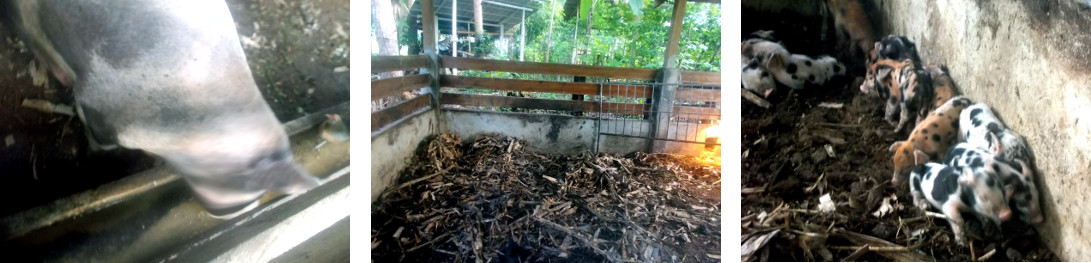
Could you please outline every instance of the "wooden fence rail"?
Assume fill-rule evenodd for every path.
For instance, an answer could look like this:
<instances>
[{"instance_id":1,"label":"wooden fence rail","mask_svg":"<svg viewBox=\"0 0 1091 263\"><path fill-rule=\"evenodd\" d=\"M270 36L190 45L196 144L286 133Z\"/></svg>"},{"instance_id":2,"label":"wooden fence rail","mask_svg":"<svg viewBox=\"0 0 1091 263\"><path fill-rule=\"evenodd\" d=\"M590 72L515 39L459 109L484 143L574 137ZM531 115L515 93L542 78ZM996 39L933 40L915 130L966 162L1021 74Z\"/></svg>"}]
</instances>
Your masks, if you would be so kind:
<instances>
[{"instance_id":1,"label":"wooden fence rail","mask_svg":"<svg viewBox=\"0 0 1091 263\"><path fill-rule=\"evenodd\" d=\"M429 85L430 76L426 74L413 75L376 80L372 81L372 92L371 99L375 100L398 94L401 92L408 91L423 87L428 87Z\"/></svg>"},{"instance_id":2,"label":"wooden fence rail","mask_svg":"<svg viewBox=\"0 0 1091 263\"><path fill-rule=\"evenodd\" d=\"M528 62L495 60L455 57L440 56L441 67L475 70L497 71L504 72L535 74L558 75L576 76L599 77L605 77L617 79L638 80L655 80L657 69L591 66L548 63Z\"/></svg>"},{"instance_id":3,"label":"wooden fence rail","mask_svg":"<svg viewBox=\"0 0 1091 263\"><path fill-rule=\"evenodd\" d=\"M371 69L372 73L386 72L389 71L411 69L422 68L426 68L430 67L430 63L428 57L424 55L416 55L412 56L371 56Z\"/></svg>"},{"instance_id":4,"label":"wooden fence rail","mask_svg":"<svg viewBox=\"0 0 1091 263\"><path fill-rule=\"evenodd\" d=\"M372 131L375 131L387 125L403 118L416 111L429 106L430 97L423 95L400 103L391 107L372 113L371 118Z\"/></svg>"}]
</instances>

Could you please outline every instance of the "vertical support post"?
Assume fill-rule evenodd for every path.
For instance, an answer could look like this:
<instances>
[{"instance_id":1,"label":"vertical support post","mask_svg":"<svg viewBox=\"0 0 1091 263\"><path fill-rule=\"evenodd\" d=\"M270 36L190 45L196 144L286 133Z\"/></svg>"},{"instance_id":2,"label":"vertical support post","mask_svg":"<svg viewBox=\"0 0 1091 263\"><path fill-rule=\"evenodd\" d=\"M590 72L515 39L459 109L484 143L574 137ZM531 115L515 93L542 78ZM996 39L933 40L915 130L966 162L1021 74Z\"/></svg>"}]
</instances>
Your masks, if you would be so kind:
<instances>
[{"instance_id":1,"label":"vertical support post","mask_svg":"<svg viewBox=\"0 0 1091 263\"><path fill-rule=\"evenodd\" d=\"M669 139L670 131L670 119L673 114L674 102L677 86L680 82L680 71L677 67L677 61L678 48L685 11L686 0L676 0L672 14L671 23L664 60L664 67L660 70L657 82L662 84L654 91L653 104L654 117L651 122L651 135L658 139ZM650 140L648 146L649 152L661 152L665 147L664 143L656 143L660 140Z\"/></svg>"},{"instance_id":2,"label":"vertical support post","mask_svg":"<svg viewBox=\"0 0 1091 263\"><path fill-rule=\"evenodd\" d=\"M586 77L584 76L574 76L573 78L573 82L578 83L582 83L586 82ZM572 94L571 96L573 101L584 101L584 95L580 94ZM582 111L575 111L571 112L573 116L582 116L584 115Z\"/></svg>"},{"instance_id":3,"label":"vertical support post","mask_svg":"<svg viewBox=\"0 0 1091 263\"><path fill-rule=\"evenodd\" d=\"M422 72L427 72L430 76L428 95L430 96L430 104L434 112L437 121L432 128L438 132L442 132L441 128L446 126L442 124L443 120L440 107L440 85L439 81L440 77L440 68L439 57L436 46L439 31L435 11L434 0L421 0L422 14L422 29L424 30L423 39L424 53L429 57L430 64L428 68L422 68Z\"/></svg>"},{"instance_id":4,"label":"vertical support post","mask_svg":"<svg viewBox=\"0 0 1091 263\"><path fill-rule=\"evenodd\" d=\"M683 18L685 14L685 6L687 1L680 0L675 2L671 20L671 25L668 37L668 41L665 52L664 63L664 68L677 68L677 56L679 48L678 48L683 21Z\"/></svg>"},{"instance_id":5,"label":"vertical support post","mask_svg":"<svg viewBox=\"0 0 1091 263\"><path fill-rule=\"evenodd\" d=\"M680 70L673 68L664 68L660 70L657 82L661 83L658 88L653 91L653 117L651 121L651 135L656 139L669 139L670 131L670 119L673 115L674 103L677 85L680 81ZM650 140L648 147L649 152L661 152L665 145L657 140Z\"/></svg>"},{"instance_id":6,"label":"vertical support post","mask_svg":"<svg viewBox=\"0 0 1091 263\"><path fill-rule=\"evenodd\" d=\"M521 33L520 38L520 51L519 60L522 61L524 60L525 38L525 10L522 10L522 12L520 24L520 29Z\"/></svg>"},{"instance_id":7,"label":"vertical support post","mask_svg":"<svg viewBox=\"0 0 1091 263\"><path fill-rule=\"evenodd\" d=\"M504 33L504 27L503 23L499 23L499 41L501 45L501 55L506 56L507 54L507 50L506 39Z\"/></svg>"},{"instance_id":8,"label":"vertical support post","mask_svg":"<svg viewBox=\"0 0 1091 263\"><path fill-rule=\"evenodd\" d=\"M451 8L452 8L451 21L451 38L452 36L451 49L452 57L458 57L457 52L457 43L458 39L457 34L457 0L453 0Z\"/></svg>"},{"instance_id":9,"label":"vertical support post","mask_svg":"<svg viewBox=\"0 0 1091 263\"><path fill-rule=\"evenodd\" d=\"M426 54L436 54L436 41L437 31L433 0L421 0L422 20L422 26L423 34L422 38L423 44L423 52Z\"/></svg>"}]
</instances>

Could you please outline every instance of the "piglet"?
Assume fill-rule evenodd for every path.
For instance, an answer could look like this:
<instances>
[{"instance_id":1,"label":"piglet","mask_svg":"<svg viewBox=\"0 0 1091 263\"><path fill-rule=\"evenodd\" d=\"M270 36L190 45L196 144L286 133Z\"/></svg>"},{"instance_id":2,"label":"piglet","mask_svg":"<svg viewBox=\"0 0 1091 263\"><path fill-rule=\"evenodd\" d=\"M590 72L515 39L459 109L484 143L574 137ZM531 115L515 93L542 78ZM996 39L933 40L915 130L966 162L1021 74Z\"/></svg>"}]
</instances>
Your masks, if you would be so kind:
<instances>
[{"instance_id":1,"label":"piglet","mask_svg":"<svg viewBox=\"0 0 1091 263\"><path fill-rule=\"evenodd\" d=\"M791 54L780 43L758 38L744 40L741 47L741 54L743 58L743 64L748 64L752 61L756 61L760 67L767 70L774 69L780 69L786 66Z\"/></svg>"},{"instance_id":2,"label":"piglet","mask_svg":"<svg viewBox=\"0 0 1091 263\"><path fill-rule=\"evenodd\" d=\"M918 55L915 44L903 36L897 35L889 35L876 42L875 48L876 52L875 53L880 59L905 60L911 60L915 63L919 64L921 60Z\"/></svg>"},{"instance_id":3,"label":"piglet","mask_svg":"<svg viewBox=\"0 0 1091 263\"><path fill-rule=\"evenodd\" d=\"M753 91L768 97L776 89L776 84L771 74L770 74L758 65L757 61L750 61L750 64L744 64L742 72L742 85L745 89Z\"/></svg>"},{"instance_id":4,"label":"piglet","mask_svg":"<svg viewBox=\"0 0 1091 263\"><path fill-rule=\"evenodd\" d=\"M959 134L962 141L984 148L997 149L995 153L1008 160L1021 160L1026 163L1032 163L1031 156L1029 152L1024 139L1001 122L986 104L978 102L969 106L961 112ZM987 137L988 133L998 138L1000 147L993 147Z\"/></svg>"},{"instance_id":5,"label":"piglet","mask_svg":"<svg viewBox=\"0 0 1091 263\"><path fill-rule=\"evenodd\" d=\"M907 141L897 141L890 146L889 151L893 153L894 172L892 178L892 184L897 185L912 166L922 164L930 160L943 160L950 146L956 144L958 138L956 134L959 117L958 113L972 102L968 99L960 96L952 99L938 108L915 128Z\"/></svg>"},{"instance_id":6,"label":"piglet","mask_svg":"<svg viewBox=\"0 0 1091 263\"><path fill-rule=\"evenodd\" d=\"M980 176L967 170L959 170L946 165L932 162L915 166L910 173L910 190L914 200L914 204L923 211L930 206L939 210L948 218L956 243L963 245L965 241L961 226L965 221L962 217L961 212L970 211L981 217L989 218L996 223L1010 218L1012 212L1008 207L1000 179L995 176Z\"/></svg>"},{"instance_id":7,"label":"piglet","mask_svg":"<svg viewBox=\"0 0 1091 263\"><path fill-rule=\"evenodd\" d=\"M178 172L212 216L232 217L256 206L258 198L269 190L290 194L303 192L318 185L319 181L293 163L288 137L254 82L226 3L221 0L134 0L100 1L25 0L21 1L0 1L0 17L10 20L19 35L62 84L73 88L77 113L85 125L88 138L94 148L110 149L118 146L146 151L162 158Z\"/></svg>"},{"instance_id":8,"label":"piglet","mask_svg":"<svg viewBox=\"0 0 1091 263\"><path fill-rule=\"evenodd\" d=\"M934 98L933 106L937 108L958 94L953 81L950 77L947 69L945 65L929 64L924 66L929 73L930 77L932 78Z\"/></svg>"},{"instance_id":9,"label":"piglet","mask_svg":"<svg viewBox=\"0 0 1091 263\"><path fill-rule=\"evenodd\" d=\"M1039 224L1044 220L1039 203L1039 197L1030 167L1021 160L1008 160L992 153L993 150L982 148L976 145L964 142L956 145L950 149L944 160L944 164L960 169L968 170L979 176L987 176L996 175L1003 182L1010 207L1014 208L1020 220L1029 224ZM995 137L988 135L989 140L996 141ZM999 147L998 142L993 147Z\"/></svg>"}]
</instances>

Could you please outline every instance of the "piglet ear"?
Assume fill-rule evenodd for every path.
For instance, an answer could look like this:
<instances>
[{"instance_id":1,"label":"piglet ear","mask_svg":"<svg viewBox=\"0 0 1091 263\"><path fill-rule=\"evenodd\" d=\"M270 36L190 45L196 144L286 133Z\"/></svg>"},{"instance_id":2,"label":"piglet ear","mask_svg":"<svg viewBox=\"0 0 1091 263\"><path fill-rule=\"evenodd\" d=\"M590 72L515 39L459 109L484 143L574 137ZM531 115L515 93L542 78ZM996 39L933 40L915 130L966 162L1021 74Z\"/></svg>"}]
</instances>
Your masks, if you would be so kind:
<instances>
[{"instance_id":1,"label":"piglet ear","mask_svg":"<svg viewBox=\"0 0 1091 263\"><path fill-rule=\"evenodd\" d=\"M1005 186L1005 193L1007 197L1011 197L1014 193L1015 188L1014 185L1009 185Z\"/></svg>"},{"instance_id":2,"label":"piglet ear","mask_svg":"<svg viewBox=\"0 0 1091 263\"><path fill-rule=\"evenodd\" d=\"M929 157L927 154L920 150L915 150L914 153L915 160L915 164L918 165L925 163L929 161Z\"/></svg>"},{"instance_id":3,"label":"piglet ear","mask_svg":"<svg viewBox=\"0 0 1091 263\"><path fill-rule=\"evenodd\" d=\"M962 174L959 178L959 182L965 184L973 185L976 181L973 174L971 169L962 169Z\"/></svg>"},{"instance_id":4,"label":"piglet ear","mask_svg":"<svg viewBox=\"0 0 1091 263\"><path fill-rule=\"evenodd\" d=\"M1028 179L1032 177L1032 173L1028 164L1023 161L1019 159L1015 159L1015 163L1016 162L1022 167L1022 171L1024 178L1028 178Z\"/></svg>"},{"instance_id":5,"label":"piglet ear","mask_svg":"<svg viewBox=\"0 0 1091 263\"><path fill-rule=\"evenodd\" d=\"M905 143L905 141L896 141L889 147L889 151L892 152L896 152L901 146L901 145Z\"/></svg>"},{"instance_id":6,"label":"piglet ear","mask_svg":"<svg viewBox=\"0 0 1091 263\"><path fill-rule=\"evenodd\" d=\"M991 132L987 132L986 135L988 141L991 146L990 145L990 150L993 154L997 155L1001 154L1002 148L1002 146L999 140L996 136L996 135Z\"/></svg>"}]
</instances>

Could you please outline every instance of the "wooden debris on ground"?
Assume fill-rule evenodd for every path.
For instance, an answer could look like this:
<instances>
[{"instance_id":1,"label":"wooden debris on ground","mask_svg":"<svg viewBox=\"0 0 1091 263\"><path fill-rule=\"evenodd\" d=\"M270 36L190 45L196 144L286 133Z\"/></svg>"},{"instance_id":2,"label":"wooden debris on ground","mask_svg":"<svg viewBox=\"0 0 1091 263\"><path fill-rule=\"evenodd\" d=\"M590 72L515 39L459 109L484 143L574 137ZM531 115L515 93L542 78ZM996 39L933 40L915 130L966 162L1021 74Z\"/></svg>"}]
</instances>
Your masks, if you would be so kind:
<instances>
[{"instance_id":1,"label":"wooden debris on ground","mask_svg":"<svg viewBox=\"0 0 1091 263\"><path fill-rule=\"evenodd\" d=\"M500 135L484 134L466 142L451 133L443 133L428 142L402 172L399 180L386 190L374 204L372 214L373 260L377 262L399 261L424 262L541 262L545 261L628 262L718 262L720 258L720 167L694 157L675 155L638 153L625 156L584 153L577 155L537 154L526 150L526 142Z\"/></svg>"}]
</instances>

